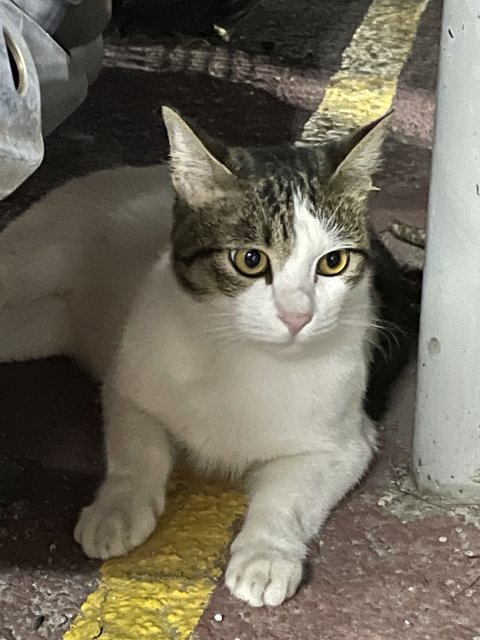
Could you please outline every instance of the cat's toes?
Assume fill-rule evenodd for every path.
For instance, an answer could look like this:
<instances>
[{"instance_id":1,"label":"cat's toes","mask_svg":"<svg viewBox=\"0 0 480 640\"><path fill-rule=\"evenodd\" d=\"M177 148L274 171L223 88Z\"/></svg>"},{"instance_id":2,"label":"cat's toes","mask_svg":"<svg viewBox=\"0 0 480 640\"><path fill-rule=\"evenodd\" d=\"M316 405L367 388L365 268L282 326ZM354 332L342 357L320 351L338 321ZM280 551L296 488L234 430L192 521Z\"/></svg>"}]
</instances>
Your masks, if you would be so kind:
<instances>
[{"instance_id":1,"label":"cat's toes","mask_svg":"<svg viewBox=\"0 0 480 640\"><path fill-rule=\"evenodd\" d=\"M228 565L225 577L225 581L231 593L238 598L255 607L266 606L277 606L295 593L302 578L302 560L297 558L290 558L281 552L241 549L233 554Z\"/></svg>"},{"instance_id":2,"label":"cat's toes","mask_svg":"<svg viewBox=\"0 0 480 640\"><path fill-rule=\"evenodd\" d=\"M103 559L124 554L143 543L153 531L157 522L158 511L153 502L143 496L131 496L123 500L111 500L99 498L91 505L83 509L74 532L74 538L82 547L85 554L90 557Z\"/></svg>"}]
</instances>

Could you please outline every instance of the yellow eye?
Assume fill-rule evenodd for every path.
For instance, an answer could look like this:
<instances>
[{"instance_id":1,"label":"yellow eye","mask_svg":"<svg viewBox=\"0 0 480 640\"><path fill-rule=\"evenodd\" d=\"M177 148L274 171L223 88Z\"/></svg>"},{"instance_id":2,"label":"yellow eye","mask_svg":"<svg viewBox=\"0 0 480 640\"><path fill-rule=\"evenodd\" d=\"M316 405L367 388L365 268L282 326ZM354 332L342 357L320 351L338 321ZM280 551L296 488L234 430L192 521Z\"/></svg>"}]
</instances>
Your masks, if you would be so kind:
<instances>
[{"instance_id":1,"label":"yellow eye","mask_svg":"<svg viewBox=\"0 0 480 640\"><path fill-rule=\"evenodd\" d=\"M325 255L318 261L317 268L317 274L324 276L335 276L341 274L348 267L350 260L350 251L343 249L330 252Z\"/></svg>"},{"instance_id":2,"label":"yellow eye","mask_svg":"<svg viewBox=\"0 0 480 640\"><path fill-rule=\"evenodd\" d=\"M269 260L267 255L263 251L251 248L253 249L243 249L230 252L230 258L235 268L243 275L250 277L258 277L264 274L269 265Z\"/></svg>"}]
</instances>

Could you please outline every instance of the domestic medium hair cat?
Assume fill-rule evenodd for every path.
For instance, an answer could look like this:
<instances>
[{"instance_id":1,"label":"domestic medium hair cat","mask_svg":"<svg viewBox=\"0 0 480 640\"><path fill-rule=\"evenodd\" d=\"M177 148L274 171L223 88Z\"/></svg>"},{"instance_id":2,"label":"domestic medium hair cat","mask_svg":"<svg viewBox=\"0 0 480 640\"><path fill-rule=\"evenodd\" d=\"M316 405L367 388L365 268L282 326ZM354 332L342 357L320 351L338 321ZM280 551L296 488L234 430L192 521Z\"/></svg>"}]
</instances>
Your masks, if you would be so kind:
<instances>
[{"instance_id":1,"label":"domestic medium hair cat","mask_svg":"<svg viewBox=\"0 0 480 640\"><path fill-rule=\"evenodd\" d=\"M245 477L251 499L243 528L232 544L225 582L234 595L254 606L278 605L297 591L308 544L339 500L359 481L370 463L375 446L374 426L364 411L372 348L379 312L374 286L381 250L370 229L367 204L386 126L384 118L346 137L316 146L289 145L276 148L230 148L193 129L171 108L162 110L170 142L171 165L101 171L57 188L7 227L0 237L0 359L6 362L62 354L72 356L102 381L107 473L93 504L82 510L74 536L88 556L106 558L126 553L150 536L164 508L165 488L178 449L187 452L193 465L203 472L219 471L232 478Z\"/></svg>"}]
</instances>

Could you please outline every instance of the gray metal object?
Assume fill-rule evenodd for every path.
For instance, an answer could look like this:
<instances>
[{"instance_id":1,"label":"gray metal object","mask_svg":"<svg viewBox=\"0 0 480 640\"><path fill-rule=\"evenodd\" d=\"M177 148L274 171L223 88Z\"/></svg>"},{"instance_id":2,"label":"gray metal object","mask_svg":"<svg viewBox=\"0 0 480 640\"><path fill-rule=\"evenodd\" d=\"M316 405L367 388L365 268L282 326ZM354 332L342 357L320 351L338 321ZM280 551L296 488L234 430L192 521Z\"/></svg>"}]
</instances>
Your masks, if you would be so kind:
<instances>
[{"instance_id":1,"label":"gray metal object","mask_svg":"<svg viewBox=\"0 0 480 640\"><path fill-rule=\"evenodd\" d=\"M433 152L420 335L416 419L413 453L414 470L418 486L425 491L449 495L460 502L480 502L480 281L479 273L480 219L480 0L445 0L444 7L439 67L436 120Z\"/></svg>"},{"instance_id":2,"label":"gray metal object","mask_svg":"<svg viewBox=\"0 0 480 640\"><path fill-rule=\"evenodd\" d=\"M43 159L43 136L49 133L69 116L84 100L89 86L97 76L102 64L103 46L101 35L110 18L111 0L14 0L0 0L0 160L2 168L0 172L0 200L15 189L36 169Z\"/></svg>"}]
</instances>

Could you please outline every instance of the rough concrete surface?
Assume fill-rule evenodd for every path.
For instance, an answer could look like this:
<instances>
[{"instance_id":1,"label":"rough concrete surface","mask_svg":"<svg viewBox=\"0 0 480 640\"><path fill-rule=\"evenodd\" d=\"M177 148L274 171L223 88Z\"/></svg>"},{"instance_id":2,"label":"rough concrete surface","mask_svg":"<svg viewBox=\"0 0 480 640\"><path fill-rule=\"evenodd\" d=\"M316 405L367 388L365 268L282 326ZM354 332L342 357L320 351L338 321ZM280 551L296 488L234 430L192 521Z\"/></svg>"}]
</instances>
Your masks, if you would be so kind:
<instances>
[{"instance_id":1,"label":"rough concrete surface","mask_svg":"<svg viewBox=\"0 0 480 640\"><path fill-rule=\"evenodd\" d=\"M105 68L82 107L46 140L46 158L41 168L24 186L0 205L0 218L3 225L53 186L94 169L125 164L146 164L165 158L166 141L158 110L163 103L173 104L209 131L234 144L270 144L294 139L321 100L328 80L339 66L341 56L368 7L369 0L324 0L319 3L297 0L293 11L288 1L264 0L236 31L228 46L215 41L136 34L109 38ZM478 513L471 507L455 508L419 498L407 481L408 455L414 405L414 362L398 383L390 412L382 425L383 445L374 468L362 486L342 502L311 549L308 578L298 595L280 608L257 610L233 600L220 583L194 634L200 640L310 639L411 640L474 640L480 638L480 535ZM69 362L60 358L33 363L0 365L0 640L62 637L86 596L98 584L98 563L86 560L70 536L77 511L91 496L102 470L100 420L96 385ZM400 78L392 129L386 144L386 163L378 181L381 191L372 201L373 224L382 232L396 218L422 227L426 211L441 0L432 0L422 18L414 48ZM408 262L421 262L421 255L389 238L394 251Z\"/></svg>"}]
</instances>

